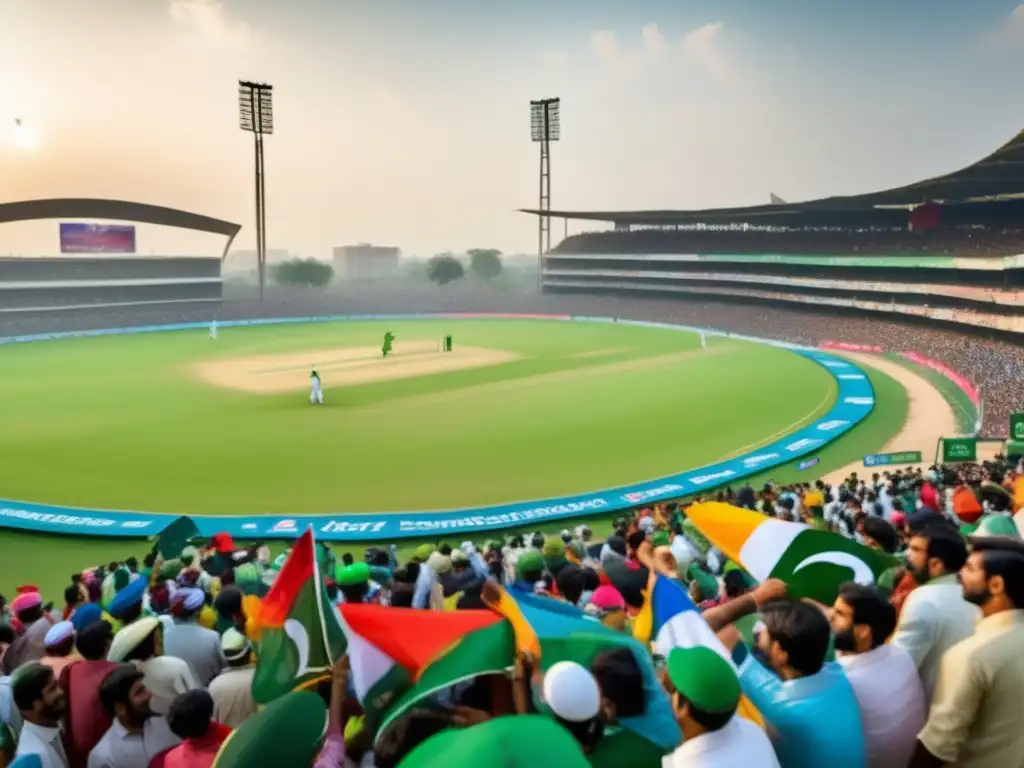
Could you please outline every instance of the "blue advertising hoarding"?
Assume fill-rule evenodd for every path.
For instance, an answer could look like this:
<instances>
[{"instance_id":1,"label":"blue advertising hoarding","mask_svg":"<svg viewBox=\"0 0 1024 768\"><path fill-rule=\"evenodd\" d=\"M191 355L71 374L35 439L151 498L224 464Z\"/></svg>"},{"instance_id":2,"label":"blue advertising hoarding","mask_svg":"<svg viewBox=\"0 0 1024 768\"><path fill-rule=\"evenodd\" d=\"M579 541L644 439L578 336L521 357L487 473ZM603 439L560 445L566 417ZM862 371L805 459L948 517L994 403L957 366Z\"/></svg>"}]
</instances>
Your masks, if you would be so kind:
<instances>
[{"instance_id":1,"label":"blue advertising hoarding","mask_svg":"<svg viewBox=\"0 0 1024 768\"><path fill-rule=\"evenodd\" d=\"M60 253L136 253L136 228L132 225L111 225L91 223L77 223L61 222L59 226L60 232Z\"/></svg>"},{"instance_id":2,"label":"blue advertising hoarding","mask_svg":"<svg viewBox=\"0 0 1024 768\"><path fill-rule=\"evenodd\" d=\"M293 538L312 525L321 541L395 540L449 534L468 536L494 530L528 526L617 511L649 503L693 495L812 455L865 419L874 407L874 392L866 375L852 363L827 352L730 334L734 338L782 346L828 369L838 384L837 400L828 413L812 424L748 454L651 481L570 496L454 510L283 516L193 516L203 536L223 531L242 539ZM0 527L102 537L139 537L156 535L180 516L173 514L69 508L0 499ZM185 324L0 339L0 344L77 336L207 328L206 323ZM224 322L223 327L353 319L365 319L369 316L337 316L326 318L301 318ZM702 330L688 327L618 320L622 323L696 331ZM594 322L613 322L604 318L571 318L552 315L551 320ZM431 315L389 315L375 317L429 319ZM724 335L705 330L708 335Z\"/></svg>"}]
</instances>

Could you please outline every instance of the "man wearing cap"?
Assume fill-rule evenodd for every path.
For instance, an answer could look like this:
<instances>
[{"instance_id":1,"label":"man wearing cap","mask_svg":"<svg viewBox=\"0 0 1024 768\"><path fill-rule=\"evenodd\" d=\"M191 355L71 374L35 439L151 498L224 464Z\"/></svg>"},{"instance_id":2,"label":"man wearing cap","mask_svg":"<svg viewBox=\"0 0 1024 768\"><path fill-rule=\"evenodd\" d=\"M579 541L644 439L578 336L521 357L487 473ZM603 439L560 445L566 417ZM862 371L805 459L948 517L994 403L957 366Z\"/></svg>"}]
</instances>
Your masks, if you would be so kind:
<instances>
[{"instance_id":1,"label":"man wearing cap","mask_svg":"<svg viewBox=\"0 0 1024 768\"><path fill-rule=\"evenodd\" d=\"M37 662L30 662L18 668L12 678L12 691L14 702L20 712L23 722L15 758L35 755L39 757L41 768L69 768L68 760L61 740L60 719L66 710L67 700L63 689L50 668Z\"/></svg>"},{"instance_id":2,"label":"man wearing cap","mask_svg":"<svg viewBox=\"0 0 1024 768\"><path fill-rule=\"evenodd\" d=\"M597 682L588 669L574 662L562 661L552 665L544 675L541 688L543 702L558 722L576 738L585 754L592 752L603 736L603 722L601 716L601 695Z\"/></svg>"},{"instance_id":3,"label":"man wearing cap","mask_svg":"<svg viewBox=\"0 0 1024 768\"><path fill-rule=\"evenodd\" d=\"M137 620L120 630L115 636L107 658L115 662L136 662L138 667L144 674L144 684L148 692L147 701L154 712L161 715L166 714L172 701L179 695L200 686L188 662L176 657L163 655L162 623L156 617L146 617Z\"/></svg>"},{"instance_id":4,"label":"man wearing cap","mask_svg":"<svg viewBox=\"0 0 1024 768\"><path fill-rule=\"evenodd\" d=\"M0 669L5 675L9 675L21 665L31 661L38 661L45 653L45 637L53 623L43 610L42 598L37 588L31 585L25 585L18 588L18 594L11 602L11 611L24 628L21 635L7 650L0 662Z\"/></svg>"},{"instance_id":5,"label":"man wearing cap","mask_svg":"<svg viewBox=\"0 0 1024 768\"><path fill-rule=\"evenodd\" d=\"M44 639L45 653L40 662L54 670L55 676L60 677L63 669L79 658L73 654L74 648L74 626L69 620L56 623L49 629Z\"/></svg>"},{"instance_id":6,"label":"man wearing cap","mask_svg":"<svg viewBox=\"0 0 1024 768\"><path fill-rule=\"evenodd\" d=\"M735 716L741 694L739 681L733 667L717 652L705 646L674 648L668 656L666 670L673 709L683 735L683 744L663 760L663 768L692 768L696 766L740 766L746 768L778 768L779 764L770 741L764 731L747 719Z\"/></svg>"},{"instance_id":7,"label":"man wearing cap","mask_svg":"<svg viewBox=\"0 0 1024 768\"><path fill-rule=\"evenodd\" d=\"M537 583L542 581L544 576L544 561L543 556L538 550L528 549L521 553L516 561L515 571L517 579L509 585L509 589L532 594L535 590Z\"/></svg>"},{"instance_id":8,"label":"man wearing cap","mask_svg":"<svg viewBox=\"0 0 1024 768\"><path fill-rule=\"evenodd\" d=\"M221 645L227 666L209 685L209 690L214 702L213 718L231 728L236 728L257 711L257 705L252 694L252 688L255 666L252 662L252 652L250 644L244 635L233 628L226 631L221 638Z\"/></svg>"},{"instance_id":9,"label":"man wearing cap","mask_svg":"<svg viewBox=\"0 0 1024 768\"><path fill-rule=\"evenodd\" d=\"M144 611L148 584L145 580L137 576L134 580L130 580L121 588L115 594L108 604L107 611L111 617L127 625L140 617ZM131 574L127 569L120 569L118 573Z\"/></svg>"},{"instance_id":10,"label":"man wearing cap","mask_svg":"<svg viewBox=\"0 0 1024 768\"><path fill-rule=\"evenodd\" d=\"M112 720L111 726L89 755L87 768L147 768L155 757L181 742L171 731L165 717L155 715L151 707L151 694L145 686L143 672L130 664L123 664L109 674L100 686L99 697L103 707Z\"/></svg>"},{"instance_id":11,"label":"man wearing cap","mask_svg":"<svg viewBox=\"0 0 1024 768\"><path fill-rule=\"evenodd\" d=\"M345 603L362 603L369 602L368 598L370 591L369 567L364 561L344 566L338 571L337 585Z\"/></svg>"},{"instance_id":12,"label":"man wearing cap","mask_svg":"<svg viewBox=\"0 0 1024 768\"><path fill-rule=\"evenodd\" d=\"M173 626L166 630L164 637L164 655L180 658L188 662L200 686L206 687L222 670L225 662L221 649L220 636L213 630L205 628L198 623L199 614L205 603L205 595L202 590L194 588L177 590L171 600L171 613L173 617Z\"/></svg>"}]
</instances>

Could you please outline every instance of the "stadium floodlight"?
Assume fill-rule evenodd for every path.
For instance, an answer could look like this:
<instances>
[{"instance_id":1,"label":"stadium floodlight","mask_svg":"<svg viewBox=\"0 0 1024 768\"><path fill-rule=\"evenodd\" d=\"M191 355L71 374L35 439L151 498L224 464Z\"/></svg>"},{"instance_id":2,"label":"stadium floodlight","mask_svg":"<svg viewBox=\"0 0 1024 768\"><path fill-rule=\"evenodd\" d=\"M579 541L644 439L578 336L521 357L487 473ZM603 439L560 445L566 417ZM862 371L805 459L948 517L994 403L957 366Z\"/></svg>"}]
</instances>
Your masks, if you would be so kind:
<instances>
[{"instance_id":1,"label":"stadium floodlight","mask_svg":"<svg viewBox=\"0 0 1024 768\"><path fill-rule=\"evenodd\" d=\"M261 305L264 299L266 260L265 181L264 165L263 136L273 134L273 107L272 103L273 85L249 81L238 81L239 116L241 129L254 134L255 164L256 236L256 245Z\"/></svg>"},{"instance_id":2,"label":"stadium floodlight","mask_svg":"<svg viewBox=\"0 0 1024 768\"><path fill-rule=\"evenodd\" d=\"M550 194L551 190L550 167L550 142L560 140L560 98L548 98L540 100L531 100L530 104L531 140L540 145L540 157L538 255L538 290L543 293L543 262L545 250L550 251L551 247L550 228Z\"/></svg>"}]
</instances>

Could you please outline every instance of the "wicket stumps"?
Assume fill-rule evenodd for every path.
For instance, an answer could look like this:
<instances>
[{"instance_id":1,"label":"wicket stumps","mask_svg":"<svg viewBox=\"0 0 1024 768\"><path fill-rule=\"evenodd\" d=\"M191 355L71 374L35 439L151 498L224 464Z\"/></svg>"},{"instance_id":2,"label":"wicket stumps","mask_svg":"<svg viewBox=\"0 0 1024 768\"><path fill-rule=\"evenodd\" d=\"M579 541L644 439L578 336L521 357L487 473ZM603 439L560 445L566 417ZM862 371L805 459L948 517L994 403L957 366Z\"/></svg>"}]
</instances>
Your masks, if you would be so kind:
<instances>
[{"instance_id":1,"label":"wicket stumps","mask_svg":"<svg viewBox=\"0 0 1024 768\"><path fill-rule=\"evenodd\" d=\"M450 335L446 335L441 338L439 344L439 351L444 352L452 352L453 337Z\"/></svg>"}]
</instances>

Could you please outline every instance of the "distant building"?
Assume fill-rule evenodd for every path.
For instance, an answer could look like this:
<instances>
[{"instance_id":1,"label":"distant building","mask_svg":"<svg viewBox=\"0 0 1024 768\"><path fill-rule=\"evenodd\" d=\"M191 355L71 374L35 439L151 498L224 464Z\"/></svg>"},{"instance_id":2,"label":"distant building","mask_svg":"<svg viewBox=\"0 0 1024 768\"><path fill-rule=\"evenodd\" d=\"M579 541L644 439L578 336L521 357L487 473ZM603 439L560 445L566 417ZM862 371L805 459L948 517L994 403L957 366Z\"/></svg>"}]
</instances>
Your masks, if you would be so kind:
<instances>
[{"instance_id":1,"label":"distant building","mask_svg":"<svg viewBox=\"0 0 1024 768\"><path fill-rule=\"evenodd\" d=\"M363 244L335 247L333 251L333 261L336 272L345 279L361 279L387 277L397 273L400 259L400 249L396 247L384 247L363 243Z\"/></svg>"}]
</instances>

